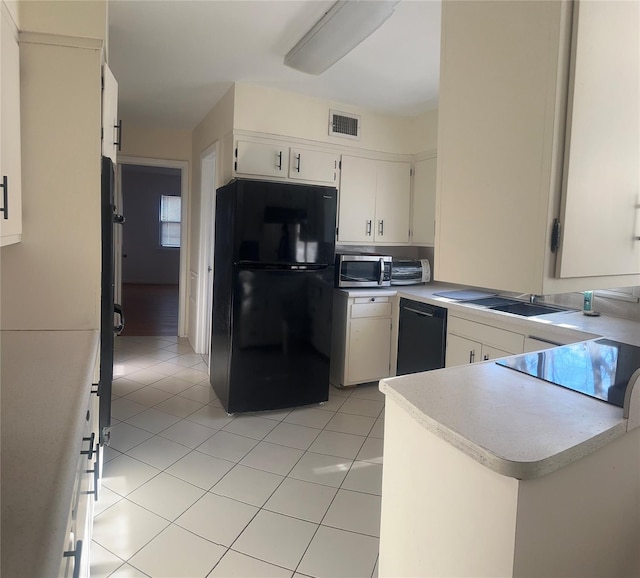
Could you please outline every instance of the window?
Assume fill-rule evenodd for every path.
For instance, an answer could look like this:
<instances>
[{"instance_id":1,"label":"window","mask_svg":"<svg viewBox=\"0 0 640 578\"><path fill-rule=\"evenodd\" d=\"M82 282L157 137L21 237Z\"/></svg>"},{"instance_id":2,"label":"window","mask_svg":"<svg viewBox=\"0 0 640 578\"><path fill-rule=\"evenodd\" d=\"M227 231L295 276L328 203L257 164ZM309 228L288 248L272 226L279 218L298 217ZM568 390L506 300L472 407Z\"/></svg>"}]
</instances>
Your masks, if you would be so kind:
<instances>
[{"instance_id":1,"label":"window","mask_svg":"<svg viewBox=\"0 0 640 578\"><path fill-rule=\"evenodd\" d=\"M160 206L160 243L162 247L180 248L181 226L181 197L175 196L162 195Z\"/></svg>"},{"instance_id":2,"label":"window","mask_svg":"<svg viewBox=\"0 0 640 578\"><path fill-rule=\"evenodd\" d=\"M633 302L640 302L640 287L628 287L624 288L615 288L607 290L600 290L593 292L598 296L607 298Z\"/></svg>"}]
</instances>

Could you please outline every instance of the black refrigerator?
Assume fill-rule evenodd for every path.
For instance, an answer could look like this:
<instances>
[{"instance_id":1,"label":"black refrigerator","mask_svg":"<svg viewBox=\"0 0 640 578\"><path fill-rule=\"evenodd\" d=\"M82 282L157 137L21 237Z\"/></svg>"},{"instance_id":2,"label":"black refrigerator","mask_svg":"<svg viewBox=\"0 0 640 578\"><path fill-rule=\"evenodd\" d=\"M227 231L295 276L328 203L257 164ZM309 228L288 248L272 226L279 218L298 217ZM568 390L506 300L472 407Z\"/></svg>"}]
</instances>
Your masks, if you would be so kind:
<instances>
[{"instance_id":1,"label":"black refrigerator","mask_svg":"<svg viewBox=\"0 0 640 578\"><path fill-rule=\"evenodd\" d=\"M114 301L115 267L115 242L114 227L122 225L124 218L116 212L114 197L115 167L110 158L102 156L101 171L101 298L100 321L100 372L97 393L100 399L99 408L99 417L100 445L104 445L109 440L109 428L111 424L111 405L113 374L114 350L114 337L124 329L124 318L121 306Z\"/></svg>"},{"instance_id":2,"label":"black refrigerator","mask_svg":"<svg viewBox=\"0 0 640 578\"><path fill-rule=\"evenodd\" d=\"M237 179L216 191L213 308L210 375L211 385L228 413L268 410L318 403L328 400L333 296L337 190L332 187L315 186Z\"/></svg>"}]
</instances>

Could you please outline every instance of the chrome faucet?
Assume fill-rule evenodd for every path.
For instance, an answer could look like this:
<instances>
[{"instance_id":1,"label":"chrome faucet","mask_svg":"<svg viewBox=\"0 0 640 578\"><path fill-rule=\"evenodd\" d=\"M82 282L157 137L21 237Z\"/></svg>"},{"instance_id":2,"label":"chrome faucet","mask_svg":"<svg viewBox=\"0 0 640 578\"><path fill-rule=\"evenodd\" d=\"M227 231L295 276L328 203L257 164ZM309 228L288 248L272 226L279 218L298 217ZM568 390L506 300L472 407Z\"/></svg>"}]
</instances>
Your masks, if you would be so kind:
<instances>
[{"instance_id":1,"label":"chrome faucet","mask_svg":"<svg viewBox=\"0 0 640 578\"><path fill-rule=\"evenodd\" d=\"M529 302L530 304L534 304L538 302L543 296L535 294L530 294L529 298Z\"/></svg>"}]
</instances>

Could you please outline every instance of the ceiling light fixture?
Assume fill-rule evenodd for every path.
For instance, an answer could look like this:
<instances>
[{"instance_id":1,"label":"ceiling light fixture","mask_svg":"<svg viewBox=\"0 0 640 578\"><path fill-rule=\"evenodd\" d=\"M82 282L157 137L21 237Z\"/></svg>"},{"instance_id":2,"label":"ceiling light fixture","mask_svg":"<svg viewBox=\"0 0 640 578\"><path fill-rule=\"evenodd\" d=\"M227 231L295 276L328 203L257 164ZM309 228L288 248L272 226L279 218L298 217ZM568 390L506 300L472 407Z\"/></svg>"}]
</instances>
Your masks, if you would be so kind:
<instances>
[{"instance_id":1,"label":"ceiling light fixture","mask_svg":"<svg viewBox=\"0 0 640 578\"><path fill-rule=\"evenodd\" d=\"M285 65L309 74L319 75L347 54L383 24L392 14L399 0L338 0L286 55L284 61Z\"/></svg>"}]
</instances>

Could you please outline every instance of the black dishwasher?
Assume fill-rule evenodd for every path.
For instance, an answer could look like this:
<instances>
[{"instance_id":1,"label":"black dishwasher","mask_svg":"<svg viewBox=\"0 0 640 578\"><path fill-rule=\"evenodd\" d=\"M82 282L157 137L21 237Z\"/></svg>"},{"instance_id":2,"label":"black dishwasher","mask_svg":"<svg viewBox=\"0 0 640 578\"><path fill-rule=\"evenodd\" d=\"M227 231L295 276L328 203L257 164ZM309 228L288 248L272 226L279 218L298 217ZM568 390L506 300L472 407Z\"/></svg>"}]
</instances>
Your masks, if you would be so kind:
<instances>
[{"instance_id":1,"label":"black dishwasher","mask_svg":"<svg viewBox=\"0 0 640 578\"><path fill-rule=\"evenodd\" d=\"M407 299L401 298L400 305L397 365L397 375L402 375L441 368L445 367L445 355L446 333L447 309Z\"/></svg>"}]
</instances>

